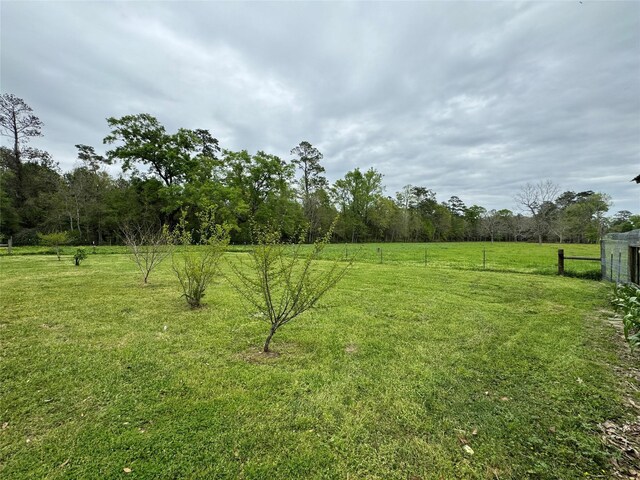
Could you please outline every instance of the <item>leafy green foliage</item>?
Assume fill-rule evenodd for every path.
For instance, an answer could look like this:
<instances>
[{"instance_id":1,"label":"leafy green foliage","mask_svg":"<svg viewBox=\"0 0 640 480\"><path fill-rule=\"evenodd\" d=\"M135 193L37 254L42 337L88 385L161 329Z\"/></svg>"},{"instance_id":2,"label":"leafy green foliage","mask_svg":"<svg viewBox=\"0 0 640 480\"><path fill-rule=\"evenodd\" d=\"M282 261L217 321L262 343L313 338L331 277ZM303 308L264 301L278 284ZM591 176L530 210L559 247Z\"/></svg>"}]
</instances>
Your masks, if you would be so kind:
<instances>
[{"instance_id":1,"label":"leafy green foliage","mask_svg":"<svg viewBox=\"0 0 640 480\"><path fill-rule=\"evenodd\" d=\"M612 299L612 303L616 311L622 315L624 331L624 335L631 348L634 349L640 346L640 289L637 285L631 284L621 284L614 287Z\"/></svg>"},{"instance_id":2,"label":"leafy green foliage","mask_svg":"<svg viewBox=\"0 0 640 480\"><path fill-rule=\"evenodd\" d=\"M123 171L135 169L135 163L140 163L148 165L152 173L162 179L167 187L183 182L203 158L215 158L216 153L220 152L217 139L213 138L209 132L201 129L193 130L181 128L174 134L167 134L164 127L153 115L144 114L129 115L118 118L112 117L106 120L113 131L103 139L105 144L119 143L114 149L107 152L107 157L110 161L119 160L123 162Z\"/></svg>"},{"instance_id":3,"label":"leafy green foliage","mask_svg":"<svg viewBox=\"0 0 640 480\"><path fill-rule=\"evenodd\" d=\"M46 234L39 233L38 235L40 244L48 246L54 247L58 260L60 261L60 249L62 245L69 243L70 237L68 232L54 232Z\"/></svg>"},{"instance_id":4,"label":"leafy green foliage","mask_svg":"<svg viewBox=\"0 0 640 480\"><path fill-rule=\"evenodd\" d=\"M217 205L216 219L231 226L230 233L232 243L250 243L252 222L264 226L276 221L285 238L291 239L303 228L307 229L309 242L321 236L340 212L333 240L357 242L378 241L393 242L402 241L519 240L595 242L610 228L616 231L628 231L640 225L638 213L622 211L611 220L605 217L611 203L607 195L589 190L577 193L568 191L558 196L557 187L548 181L526 186L519 196L529 215L518 215L505 210L487 212L479 205L468 206L455 195L446 202L437 202L435 192L424 186L407 185L395 198L383 196L382 172L355 168L330 186L325 177L321 152L305 140L291 150L293 157L289 162L263 151L255 152L222 150L210 132L202 129L179 128L169 133L159 120L146 113L106 119L109 130L103 141L110 149L103 153L89 145L77 144L79 167L63 172L48 153L25 145L31 137L41 135L42 124L23 100L5 93L0 98L0 132L14 140L13 148L0 147L0 234L13 237L15 245L33 245L36 239L35 232L68 231L74 235L73 243L104 245L121 241L120 225L131 222L176 225L181 209L191 213L190 222L208 201ZM119 162L127 178L110 176L102 167ZM19 126L10 121L16 113Z\"/></svg>"},{"instance_id":5,"label":"leafy green foliage","mask_svg":"<svg viewBox=\"0 0 640 480\"><path fill-rule=\"evenodd\" d=\"M363 173L357 168L345 174L344 178L336 181L333 188L334 201L339 205L341 215L338 227L344 237L348 238L353 242L368 239L371 226L371 215L377 201L383 193L382 174L372 168Z\"/></svg>"},{"instance_id":6,"label":"leafy green foliage","mask_svg":"<svg viewBox=\"0 0 640 480\"><path fill-rule=\"evenodd\" d=\"M82 261L87 258L87 254L86 249L82 248L78 248L75 253L74 256L74 262L76 266L79 266L81 262Z\"/></svg>"},{"instance_id":7,"label":"leafy green foliage","mask_svg":"<svg viewBox=\"0 0 640 480\"><path fill-rule=\"evenodd\" d=\"M332 229L323 237L315 241L312 247L304 250L302 245L306 233L301 235L298 243L283 243L280 232L274 229L257 227L254 231L256 244L250 252L250 262L247 270L243 264L233 264L233 270L237 281L233 283L240 295L266 320L270 323L270 330L262 351L268 352L271 339L278 329L313 307L326 292L337 285L353 262L344 263L337 260L327 265L318 262L323 251L328 244L332 234Z\"/></svg>"},{"instance_id":8,"label":"leafy green foliage","mask_svg":"<svg viewBox=\"0 0 640 480\"><path fill-rule=\"evenodd\" d=\"M173 269L181 285L184 297L191 308L197 308L202 306L202 300L208 287L218 273L220 260L229 242L229 226L215 223L215 208L210 206L198 214L199 228L193 233L188 227L184 211L178 224L172 233L174 241L180 248L173 252L172 259ZM193 245L200 245L199 249L192 248Z\"/></svg>"},{"instance_id":9,"label":"leafy green foliage","mask_svg":"<svg viewBox=\"0 0 640 480\"><path fill-rule=\"evenodd\" d=\"M274 219L278 219L280 229L289 237L294 236L299 227L304 221L302 209L295 199L295 194L292 185L295 170L293 165L288 164L276 156L260 151L253 155L244 150L239 152L225 151L224 161L227 166L226 183L234 194L220 198L219 204L223 206L231 202L235 204L235 211L239 233L235 236L234 241L246 242L251 241L251 224L267 225Z\"/></svg>"}]
</instances>

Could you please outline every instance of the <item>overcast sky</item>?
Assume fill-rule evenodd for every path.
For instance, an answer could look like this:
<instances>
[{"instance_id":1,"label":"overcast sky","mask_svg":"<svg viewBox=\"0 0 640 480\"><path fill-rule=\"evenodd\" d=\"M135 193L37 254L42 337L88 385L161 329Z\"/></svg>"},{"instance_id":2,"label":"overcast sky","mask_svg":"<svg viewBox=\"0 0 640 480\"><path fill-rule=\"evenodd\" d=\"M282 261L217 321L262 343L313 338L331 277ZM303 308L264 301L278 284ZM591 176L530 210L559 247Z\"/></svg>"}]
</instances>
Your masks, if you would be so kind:
<instances>
[{"instance_id":1,"label":"overcast sky","mask_svg":"<svg viewBox=\"0 0 640 480\"><path fill-rule=\"evenodd\" d=\"M265 150L288 160L291 148L305 139L321 150L329 180L334 181L355 167L376 169L384 174L385 194L392 196L406 183L433 189L441 202L456 194L468 205L478 204L488 208L516 208L514 196L524 183L552 179L564 190L593 190L609 194L614 202L612 212L624 209L640 213L640 186L629 181L640 173L640 2L623 3L580 1L533 3L492 2L341 3L310 2L248 3L188 2L37 2L1 1L1 91L22 97L45 123L44 136L32 144L49 151L66 171L74 166L77 143L91 144L103 153L102 138L108 133L106 117L146 112L152 114L172 132L180 127L209 129L225 149Z\"/></svg>"}]
</instances>

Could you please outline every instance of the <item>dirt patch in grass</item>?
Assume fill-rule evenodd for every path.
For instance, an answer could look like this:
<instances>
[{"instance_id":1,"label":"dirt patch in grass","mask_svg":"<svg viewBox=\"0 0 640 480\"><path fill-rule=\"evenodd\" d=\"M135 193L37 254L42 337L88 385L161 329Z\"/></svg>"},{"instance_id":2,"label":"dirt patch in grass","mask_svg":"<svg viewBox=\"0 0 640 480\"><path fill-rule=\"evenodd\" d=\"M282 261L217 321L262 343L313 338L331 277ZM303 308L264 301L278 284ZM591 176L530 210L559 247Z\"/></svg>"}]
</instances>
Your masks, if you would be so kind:
<instances>
[{"instance_id":1,"label":"dirt patch in grass","mask_svg":"<svg viewBox=\"0 0 640 480\"><path fill-rule=\"evenodd\" d=\"M354 344L347 344L345 348L345 352L349 354L354 354L358 352L358 346Z\"/></svg>"},{"instance_id":2,"label":"dirt patch in grass","mask_svg":"<svg viewBox=\"0 0 640 480\"><path fill-rule=\"evenodd\" d=\"M274 346L271 346L269 352L263 352L262 347L254 346L250 347L243 351L239 352L235 357L248 363L259 364L268 364L273 363L278 360L281 356L288 357L300 352L301 349L299 345L289 342L281 342Z\"/></svg>"},{"instance_id":3,"label":"dirt patch in grass","mask_svg":"<svg viewBox=\"0 0 640 480\"><path fill-rule=\"evenodd\" d=\"M244 360L251 363L267 363L276 359L280 357L280 353L275 351L264 352L260 349L250 349L242 353L238 356Z\"/></svg>"}]
</instances>

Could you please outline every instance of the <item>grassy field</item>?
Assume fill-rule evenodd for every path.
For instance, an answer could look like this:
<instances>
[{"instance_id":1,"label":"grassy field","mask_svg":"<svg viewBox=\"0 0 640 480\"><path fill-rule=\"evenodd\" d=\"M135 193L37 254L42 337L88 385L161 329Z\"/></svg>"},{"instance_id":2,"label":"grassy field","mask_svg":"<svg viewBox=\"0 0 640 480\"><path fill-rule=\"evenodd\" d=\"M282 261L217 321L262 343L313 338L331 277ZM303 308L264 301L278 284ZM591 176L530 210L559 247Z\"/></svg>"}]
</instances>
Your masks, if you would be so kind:
<instances>
[{"instance_id":1,"label":"grassy field","mask_svg":"<svg viewBox=\"0 0 640 480\"><path fill-rule=\"evenodd\" d=\"M602 322L608 286L595 281L530 274L554 258L552 246L486 244L494 262L513 272L482 270L482 257L470 267L458 262L462 253L475 260L483 244L428 244L434 260L426 266L415 259L425 246L382 245L383 264L376 264L377 246L370 245L338 288L330 293L318 310L307 314L276 333L271 347L281 355L268 358L257 353L267 333L267 324L243 310L236 294L223 279L209 290L206 309L188 310L168 262L151 275L151 285L144 288L132 262L124 254L92 255L78 268L68 257L59 262L54 256L18 255L0 258L0 474L1 478L423 478L606 478L611 454L601 443L597 423L623 415L611 365L618 361L611 339L613 330ZM597 246L566 246L570 254L597 254ZM334 246L333 255L344 253L343 246ZM394 263L383 256L393 249ZM241 253L227 254L231 262Z\"/></svg>"},{"instance_id":2,"label":"grassy field","mask_svg":"<svg viewBox=\"0 0 640 480\"><path fill-rule=\"evenodd\" d=\"M452 268L460 269L505 271L510 272L544 274L553 275L557 273L557 253L559 248L563 248L567 256L577 256L600 257L600 247L596 244L542 244L503 242L451 242L437 243L390 243L368 244L331 244L325 252L325 258L330 259L343 258L357 255L357 262L365 263ZM598 278L600 274L599 262L573 261L567 260L565 272L569 275ZM52 247L37 246L35 247L17 247L12 250L17 255L38 255L55 253ZM97 254L126 254L126 246L100 246L95 248L83 247L89 252ZM233 245L228 248L232 252L244 252L250 247L242 245ZM66 255L72 255L77 247L65 246L61 251ZM0 249L0 256L6 255L7 249Z\"/></svg>"}]
</instances>

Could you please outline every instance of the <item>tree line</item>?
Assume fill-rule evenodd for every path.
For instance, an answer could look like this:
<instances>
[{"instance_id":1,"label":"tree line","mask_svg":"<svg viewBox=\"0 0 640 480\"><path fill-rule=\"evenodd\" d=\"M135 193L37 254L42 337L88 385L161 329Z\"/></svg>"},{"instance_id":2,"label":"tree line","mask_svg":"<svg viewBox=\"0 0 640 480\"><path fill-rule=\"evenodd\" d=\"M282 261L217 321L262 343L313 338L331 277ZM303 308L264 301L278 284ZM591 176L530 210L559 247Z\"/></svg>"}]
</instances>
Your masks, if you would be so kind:
<instances>
[{"instance_id":1,"label":"tree line","mask_svg":"<svg viewBox=\"0 0 640 480\"><path fill-rule=\"evenodd\" d=\"M393 196L386 195L382 174L374 168L364 169L356 168L331 184L326 178L322 153L309 142L303 141L291 150L291 158L287 160L263 151L252 152L223 149L216 138L206 129L180 129L171 133L152 115L140 114L108 119L103 143L109 148L103 156L90 145L76 144L78 166L64 173L49 153L29 146L30 139L42 135L43 124L23 100L11 94L2 94L0 98L0 127L2 134L11 140L12 147L0 147L0 235L13 238L15 245L37 244L39 233L67 231L74 243L121 243L124 224L176 225L184 214L189 225L197 228L199 215L205 209L213 209L216 221L229 226L231 243L252 243L252 230L257 226L277 228L285 238L296 238L300 231L307 231L307 242L320 237L334 224L333 241L348 242L393 241L410 242L437 241L515 241L596 242L606 231L626 231L640 227L640 216L624 210L607 217L611 201L605 193L562 191L550 181L526 184L514 198L521 212L506 209L488 210L478 205L467 206L457 195L439 202L434 191L425 186L407 185ZM106 170L107 165L119 165L120 173L115 177Z\"/></svg>"}]
</instances>

